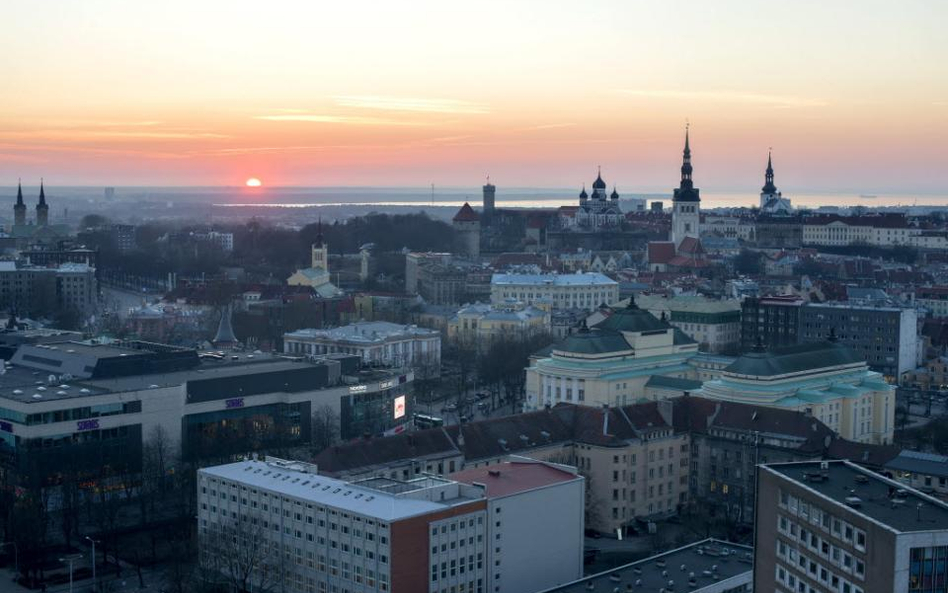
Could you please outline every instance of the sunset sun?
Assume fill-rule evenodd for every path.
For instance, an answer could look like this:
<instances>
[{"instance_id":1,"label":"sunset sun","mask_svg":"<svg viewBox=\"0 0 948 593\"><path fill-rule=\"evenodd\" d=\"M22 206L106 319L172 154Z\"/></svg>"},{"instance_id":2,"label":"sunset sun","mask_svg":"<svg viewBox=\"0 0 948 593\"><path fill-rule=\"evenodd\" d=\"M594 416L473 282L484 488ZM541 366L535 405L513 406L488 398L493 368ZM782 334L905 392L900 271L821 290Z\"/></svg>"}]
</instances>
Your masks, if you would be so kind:
<instances>
[{"instance_id":1,"label":"sunset sun","mask_svg":"<svg viewBox=\"0 0 948 593\"><path fill-rule=\"evenodd\" d=\"M262 183L260 179L253 177L246 179L245 185L248 187L261 187Z\"/></svg>"}]
</instances>

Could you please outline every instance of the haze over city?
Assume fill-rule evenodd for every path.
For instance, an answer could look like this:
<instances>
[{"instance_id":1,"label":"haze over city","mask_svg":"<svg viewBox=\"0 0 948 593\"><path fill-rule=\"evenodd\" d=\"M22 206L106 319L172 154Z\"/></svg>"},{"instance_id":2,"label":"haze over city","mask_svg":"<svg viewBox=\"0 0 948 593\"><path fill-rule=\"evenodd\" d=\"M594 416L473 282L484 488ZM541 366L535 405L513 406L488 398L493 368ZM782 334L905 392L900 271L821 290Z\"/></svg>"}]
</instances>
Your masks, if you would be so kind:
<instances>
[{"instance_id":1,"label":"haze over city","mask_svg":"<svg viewBox=\"0 0 948 593\"><path fill-rule=\"evenodd\" d=\"M6 10L7 30L0 43L4 91L0 97L0 178L5 186L43 176L60 186L241 186L252 177L266 186L475 186L488 175L505 187L575 188L590 181L597 165L625 192L668 191L686 120L691 120L697 173L708 191L732 191L755 187L771 146L785 186L808 192L943 194L948 182L944 137L948 137L948 79L939 68L948 49L941 25L948 17L946 4L926 1L845 3L805 2L593 2L579 8L568 2L486 2L466 6L454 3L172 2L152 4L96 0L84 2L13 3Z\"/></svg>"}]
</instances>

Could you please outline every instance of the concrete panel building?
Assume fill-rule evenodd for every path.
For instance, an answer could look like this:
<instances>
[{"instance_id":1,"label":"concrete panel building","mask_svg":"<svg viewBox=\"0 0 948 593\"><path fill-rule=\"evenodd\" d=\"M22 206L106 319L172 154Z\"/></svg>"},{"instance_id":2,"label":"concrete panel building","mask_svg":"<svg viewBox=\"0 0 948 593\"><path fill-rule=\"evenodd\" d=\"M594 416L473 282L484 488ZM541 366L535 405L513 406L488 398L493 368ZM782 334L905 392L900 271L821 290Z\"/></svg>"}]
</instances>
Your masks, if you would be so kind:
<instances>
[{"instance_id":1,"label":"concrete panel building","mask_svg":"<svg viewBox=\"0 0 948 593\"><path fill-rule=\"evenodd\" d=\"M899 593L944 591L948 580L948 505L896 481L846 461L816 461L762 465L758 473L755 531L754 591L825 593Z\"/></svg>"}]
</instances>

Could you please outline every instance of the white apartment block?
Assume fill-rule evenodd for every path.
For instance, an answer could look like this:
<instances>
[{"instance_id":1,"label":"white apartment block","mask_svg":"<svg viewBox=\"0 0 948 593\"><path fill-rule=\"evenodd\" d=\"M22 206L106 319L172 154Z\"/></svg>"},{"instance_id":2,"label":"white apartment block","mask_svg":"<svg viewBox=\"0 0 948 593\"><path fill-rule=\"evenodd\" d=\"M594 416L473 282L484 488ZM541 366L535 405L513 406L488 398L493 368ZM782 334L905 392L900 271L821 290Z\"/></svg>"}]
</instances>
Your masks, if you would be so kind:
<instances>
[{"instance_id":1,"label":"white apartment block","mask_svg":"<svg viewBox=\"0 0 948 593\"><path fill-rule=\"evenodd\" d=\"M198 528L202 563L228 579L235 573L249 573L255 590L275 589L290 593L363 593L367 592L444 593L529 592L574 579L582 574L583 479L563 466L534 462L502 464L483 476L469 476L471 483L426 475L402 482L381 476L350 482L319 476L314 465L268 458L201 469L198 475ZM521 562L525 540L538 541L533 528L547 534L552 553L536 554L539 565Z\"/></svg>"}]
</instances>

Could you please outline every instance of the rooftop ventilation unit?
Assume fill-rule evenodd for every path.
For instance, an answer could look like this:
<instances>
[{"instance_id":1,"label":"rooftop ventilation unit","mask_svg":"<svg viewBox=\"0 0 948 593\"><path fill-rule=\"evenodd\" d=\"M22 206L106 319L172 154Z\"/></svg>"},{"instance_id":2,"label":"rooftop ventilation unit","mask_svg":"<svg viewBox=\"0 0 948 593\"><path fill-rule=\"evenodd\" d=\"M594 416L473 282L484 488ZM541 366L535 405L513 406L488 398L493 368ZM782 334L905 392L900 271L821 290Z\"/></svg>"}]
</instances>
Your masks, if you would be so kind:
<instances>
[{"instance_id":1,"label":"rooftop ventilation unit","mask_svg":"<svg viewBox=\"0 0 948 593\"><path fill-rule=\"evenodd\" d=\"M862 505L862 500L857 496L852 495L848 496L844 499L845 504L853 508L858 508Z\"/></svg>"}]
</instances>

